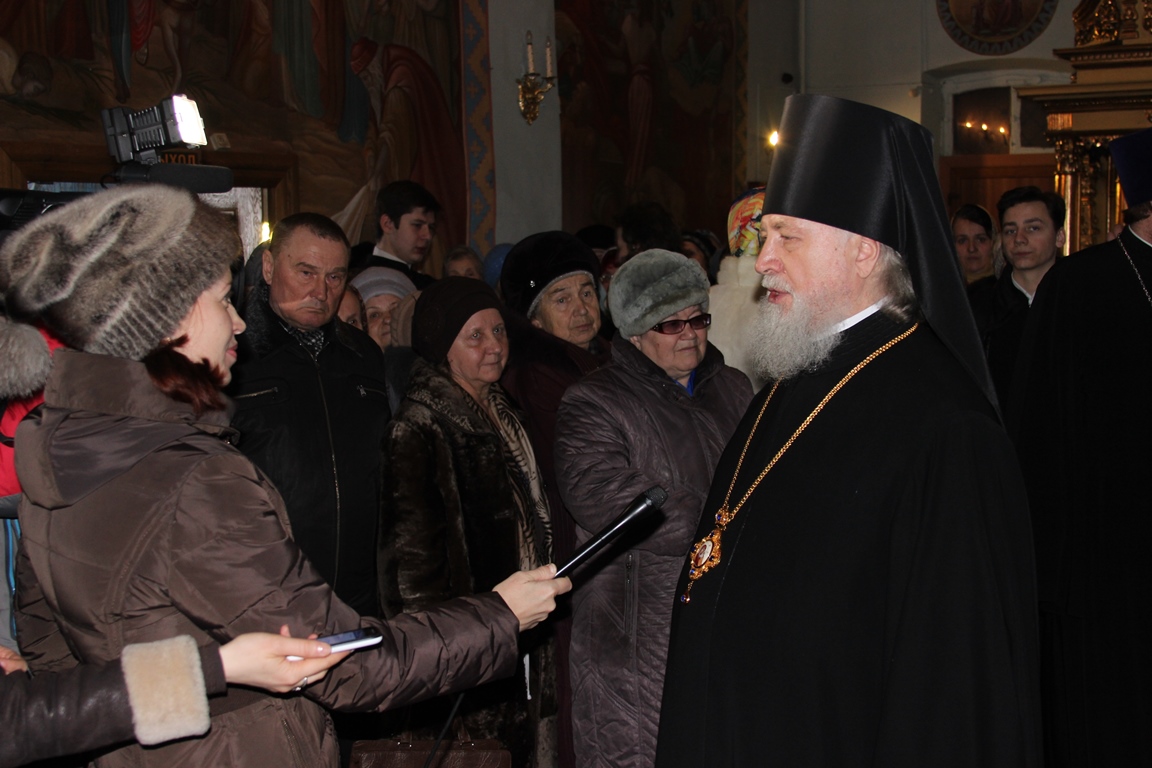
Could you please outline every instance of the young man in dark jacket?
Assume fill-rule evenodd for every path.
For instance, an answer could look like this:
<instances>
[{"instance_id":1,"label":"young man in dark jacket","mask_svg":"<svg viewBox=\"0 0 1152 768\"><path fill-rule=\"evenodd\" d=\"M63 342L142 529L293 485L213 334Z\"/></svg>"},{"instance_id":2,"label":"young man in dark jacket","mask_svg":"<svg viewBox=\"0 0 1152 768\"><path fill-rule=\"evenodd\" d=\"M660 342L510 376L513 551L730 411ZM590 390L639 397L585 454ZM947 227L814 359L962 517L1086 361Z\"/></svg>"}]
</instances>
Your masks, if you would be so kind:
<instances>
[{"instance_id":1,"label":"young man in dark jacket","mask_svg":"<svg viewBox=\"0 0 1152 768\"><path fill-rule=\"evenodd\" d=\"M1009 265L989 289L968 293L1002 413L1007 413L1012 389L1012 380L1030 307L1038 286L1063 250L1066 236L1065 227L1066 208L1063 198L1052 192L1045 192L1034 186L1013 188L1004 193L998 201L997 208L1001 223L1003 250Z\"/></svg>"}]
</instances>

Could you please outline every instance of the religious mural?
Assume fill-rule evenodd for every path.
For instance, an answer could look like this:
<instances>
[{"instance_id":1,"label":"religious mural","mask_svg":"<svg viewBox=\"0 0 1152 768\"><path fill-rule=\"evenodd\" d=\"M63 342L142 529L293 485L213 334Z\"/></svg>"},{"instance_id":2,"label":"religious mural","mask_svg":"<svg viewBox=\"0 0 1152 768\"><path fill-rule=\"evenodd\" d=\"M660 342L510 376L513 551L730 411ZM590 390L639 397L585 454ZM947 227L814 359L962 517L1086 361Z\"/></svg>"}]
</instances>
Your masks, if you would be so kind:
<instances>
[{"instance_id":1,"label":"religious mural","mask_svg":"<svg viewBox=\"0 0 1152 768\"><path fill-rule=\"evenodd\" d=\"M0 137L9 142L43 135L65 142L104 143L99 110L120 104L135 109L149 108L173 93L184 93L197 101L209 135L222 134L236 151L288 151L298 158L300 207L334 216L355 241L375 238L373 206L376 189L394 179L411 178L430 188L445 207L439 238L441 248L469 242L483 250L491 245L494 226L491 163L492 146L487 55L487 0L29 0L0 2Z\"/></svg>"},{"instance_id":2,"label":"religious mural","mask_svg":"<svg viewBox=\"0 0 1152 768\"><path fill-rule=\"evenodd\" d=\"M564 228L571 232L591 223L610 223L629 202L654 199L670 211L681 226L723 231L729 205L743 180L743 155L746 103L746 0L556 0L556 32L559 43L558 73L561 107Z\"/></svg>"},{"instance_id":3,"label":"religious mural","mask_svg":"<svg viewBox=\"0 0 1152 768\"><path fill-rule=\"evenodd\" d=\"M1019 50L1033 41L1046 29L1056 10L1057 0L937 0L936 4L942 25L951 38L961 47L982 55L1001 55Z\"/></svg>"}]
</instances>

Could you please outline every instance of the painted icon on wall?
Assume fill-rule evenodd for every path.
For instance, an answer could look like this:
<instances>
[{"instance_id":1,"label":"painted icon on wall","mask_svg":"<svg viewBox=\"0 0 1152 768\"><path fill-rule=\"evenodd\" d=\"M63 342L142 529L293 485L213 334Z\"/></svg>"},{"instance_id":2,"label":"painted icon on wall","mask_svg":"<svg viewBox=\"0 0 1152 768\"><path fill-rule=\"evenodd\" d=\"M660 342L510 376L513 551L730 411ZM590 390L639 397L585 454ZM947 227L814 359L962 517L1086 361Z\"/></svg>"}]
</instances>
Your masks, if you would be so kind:
<instances>
[{"instance_id":1,"label":"painted icon on wall","mask_svg":"<svg viewBox=\"0 0 1152 768\"><path fill-rule=\"evenodd\" d=\"M937 0L936 4L941 23L948 35L961 47L982 55L1002 55L1021 49L1036 39L1049 25L1057 6L1057 0Z\"/></svg>"}]
</instances>

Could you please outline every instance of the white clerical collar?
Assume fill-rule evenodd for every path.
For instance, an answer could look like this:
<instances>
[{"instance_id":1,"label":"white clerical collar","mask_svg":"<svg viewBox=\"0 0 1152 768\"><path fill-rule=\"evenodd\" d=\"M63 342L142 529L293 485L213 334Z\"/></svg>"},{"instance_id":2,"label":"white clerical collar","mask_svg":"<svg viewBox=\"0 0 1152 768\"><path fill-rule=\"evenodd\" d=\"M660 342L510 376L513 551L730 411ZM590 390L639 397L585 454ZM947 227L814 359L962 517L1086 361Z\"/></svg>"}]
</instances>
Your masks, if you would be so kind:
<instances>
[{"instance_id":1,"label":"white clerical collar","mask_svg":"<svg viewBox=\"0 0 1152 768\"><path fill-rule=\"evenodd\" d=\"M401 264L407 267L407 264L394 255L383 250L378 245L374 247L373 256L378 256Z\"/></svg>"},{"instance_id":2,"label":"white clerical collar","mask_svg":"<svg viewBox=\"0 0 1152 768\"><path fill-rule=\"evenodd\" d=\"M850 328L879 311L885 303L884 298L874 304L846 319L838 323L828 330L828 334L833 334L840 333Z\"/></svg>"},{"instance_id":3,"label":"white clerical collar","mask_svg":"<svg viewBox=\"0 0 1152 768\"><path fill-rule=\"evenodd\" d=\"M1128 231L1135 237L1149 247L1152 248L1152 243L1142 237L1138 234L1129 226Z\"/></svg>"},{"instance_id":4,"label":"white clerical collar","mask_svg":"<svg viewBox=\"0 0 1152 768\"><path fill-rule=\"evenodd\" d=\"M1010 276L1012 285L1024 295L1027 299L1030 308L1034 298L1034 294L1030 293L1016 281L1014 271Z\"/></svg>"}]
</instances>

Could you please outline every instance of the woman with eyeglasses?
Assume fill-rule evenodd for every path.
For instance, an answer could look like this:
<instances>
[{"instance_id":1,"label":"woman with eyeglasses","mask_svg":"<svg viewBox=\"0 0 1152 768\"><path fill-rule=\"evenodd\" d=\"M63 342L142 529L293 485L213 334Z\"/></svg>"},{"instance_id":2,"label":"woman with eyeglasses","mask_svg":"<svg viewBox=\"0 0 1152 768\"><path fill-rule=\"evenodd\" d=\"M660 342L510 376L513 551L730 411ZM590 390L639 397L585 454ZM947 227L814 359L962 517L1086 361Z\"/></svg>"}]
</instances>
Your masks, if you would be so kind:
<instances>
[{"instance_id":1,"label":"woman with eyeglasses","mask_svg":"<svg viewBox=\"0 0 1152 768\"><path fill-rule=\"evenodd\" d=\"M578 543L582 543L615 517L642 491L659 484L669 493L660 517L607 554L578 570L574 576L573 623L570 658L576 761L580 766L649 766L653 763L674 591L700 517L716 464L753 394L745 374L725 365L721 352L707 342L709 278L697 263L677 253L649 249L622 265L611 283L608 302L619 331L613 340L613 362L582 379L565 392L557 417L556 467L560 494L576 522Z\"/></svg>"}]
</instances>

